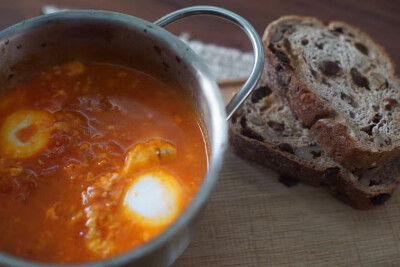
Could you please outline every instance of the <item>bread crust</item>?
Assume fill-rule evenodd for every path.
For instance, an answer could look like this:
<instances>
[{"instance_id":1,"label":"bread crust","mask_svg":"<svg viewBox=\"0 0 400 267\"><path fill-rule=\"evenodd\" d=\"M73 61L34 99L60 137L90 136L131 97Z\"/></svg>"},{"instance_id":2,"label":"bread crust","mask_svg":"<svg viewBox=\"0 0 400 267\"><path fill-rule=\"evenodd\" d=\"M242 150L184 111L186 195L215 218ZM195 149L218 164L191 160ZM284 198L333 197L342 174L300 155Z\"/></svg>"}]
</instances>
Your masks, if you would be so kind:
<instances>
[{"instance_id":1,"label":"bread crust","mask_svg":"<svg viewBox=\"0 0 400 267\"><path fill-rule=\"evenodd\" d=\"M357 139L352 136L351 129L345 125L341 123L337 113L320 100L317 95L304 84L296 75L294 70L294 66L282 61L269 47L269 42L270 36L281 22L289 19L306 20L326 24L320 20L312 17L289 16L285 16L270 24L265 31L263 38L265 49L264 51L266 60L263 77L267 82L270 88L288 103L293 112L311 129L319 143L326 148L329 154L338 162L350 170L359 169L366 169L386 163L400 156L400 147L396 146L389 149L382 149L379 151L373 151L368 148L363 147ZM371 38L360 30L348 24L339 21L329 22L329 25L335 25L350 28L354 31L373 42ZM381 46L377 45L383 57L386 57L391 66L391 75L394 75L394 65L386 53Z\"/></svg>"},{"instance_id":2,"label":"bread crust","mask_svg":"<svg viewBox=\"0 0 400 267\"><path fill-rule=\"evenodd\" d=\"M330 155L338 162L350 169L358 168L363 169L379 166L399 157L400 153L399 147L394 148L394 150L385 150L378 152L373 152L358 146L354 141L355 140L347 135L346 130L346 126L331 119L319 119L311 128L311 130L320 144L327 149L329 155Z\"/></svg>"},{"instance_id":3,"label":"bread crust","mask_svg":"<svg viewBox=\"0 0 400 267\"><path fill-rule=\"evenodd\" d=\"M327 170L314 168L298 161L295 156L275 149L270 144L246 137L241 135L234 127L230 121L229 134L230 142L236 154L243 158L257 163L273 169L283 174L288 175L297 179L301 182L309 185L318 186L327 186L330 190L331 194L340 200L354 208L364 210L372 208L385 202L374 201L383 196L391 196L396 189L398 181L395 183L375 191L365 191L357 181L353 181L347 176L348 172L341 167L337 175L328 175Z\"/></svg>"}]
</instances>

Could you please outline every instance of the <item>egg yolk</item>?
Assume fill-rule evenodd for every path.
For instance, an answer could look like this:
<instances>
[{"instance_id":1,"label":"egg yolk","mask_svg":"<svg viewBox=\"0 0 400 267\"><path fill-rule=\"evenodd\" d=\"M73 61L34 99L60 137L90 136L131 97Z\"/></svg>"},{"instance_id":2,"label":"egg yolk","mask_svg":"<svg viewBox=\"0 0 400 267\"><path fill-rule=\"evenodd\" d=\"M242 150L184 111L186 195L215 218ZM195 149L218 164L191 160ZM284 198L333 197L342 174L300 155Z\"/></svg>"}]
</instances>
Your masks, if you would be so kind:
<instances>
[{"instance_id":1,"label":"egg yolk","mask_svg":"<svg viewBox=\"0 0 400 267\"><path fill-rule=\"evenodd\" d=\"M152 226L156 227L168 225L178 216L181 209L181 202L182 194L180 186L176 179L171 175L161 170L157 170L144 173L134 179L132 184L129 186L124 198L124 207L128 215L137 220L138 223L144 226Z\"/></svg>"},{"instance_id":2,"label":"egg yolk","mask_svg":"<svg viewBox=\"0 0 400 267\"><path fill-rule=\"evenodd\" d=\"M0 131L0 139L1 149L3 153L9 156L16 157L18 158L31 156L39 152L45 148L49 142L51 130L52 130L54 122L52 115L48 111L31 110L25 109L27 110L20 110L9 115L5 120Z\"/></svg>"}]
</instances>

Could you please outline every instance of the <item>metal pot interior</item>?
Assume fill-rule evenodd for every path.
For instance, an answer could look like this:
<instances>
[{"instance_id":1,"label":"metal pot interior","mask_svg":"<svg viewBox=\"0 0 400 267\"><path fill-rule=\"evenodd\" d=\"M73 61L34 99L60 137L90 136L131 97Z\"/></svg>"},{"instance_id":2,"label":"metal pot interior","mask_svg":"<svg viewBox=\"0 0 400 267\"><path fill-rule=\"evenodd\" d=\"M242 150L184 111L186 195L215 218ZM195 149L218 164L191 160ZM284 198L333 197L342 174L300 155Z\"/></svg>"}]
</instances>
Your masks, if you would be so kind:
<instances>
[{"instance_id":1,"label":"metal pot interior","mask_svg":"<svg viewBox=\"0 0 400 267\"><path fill-rule=\"evenodd\" d=\"M13 85L21 76L25 75L40 66L59 63L75 59L123 65L132 68L148 73L175 88L186 91L188 97L193 104L203 122L209 144L210 153L209 170L202 186L191 204L175 223L153 241L135 250L115 258L97 263L98 266L123 265L133 263L139 266L169 265L181 254L188 244L195 224L195 217L203 205L216 181L222 162L227 140L227 128L223 103L217 86L213 77L196 54L177 38L165 30L153 24L131 16L105 11L68 11L39 17L18 24L0 32L0 49L1 53L0 70L0 80L4 90ZM0 264L7 265L35 264L22 261L8 255L0 253Z\"/></svg>"}]
</instances>

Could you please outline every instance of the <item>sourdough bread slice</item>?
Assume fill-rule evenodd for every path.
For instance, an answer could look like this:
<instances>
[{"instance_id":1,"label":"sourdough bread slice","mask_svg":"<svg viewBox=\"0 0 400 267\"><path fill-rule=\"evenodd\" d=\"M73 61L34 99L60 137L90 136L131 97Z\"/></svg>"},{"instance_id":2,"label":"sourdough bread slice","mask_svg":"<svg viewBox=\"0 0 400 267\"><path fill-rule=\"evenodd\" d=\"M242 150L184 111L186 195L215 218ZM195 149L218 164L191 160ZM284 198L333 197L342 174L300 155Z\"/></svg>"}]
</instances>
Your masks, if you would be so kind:
<instances>
[{"instance_id":1,"label":"sourdough bread slice","mask_svg":"<svg viewBox=\"0 0 400 267\"><path fill-rule=\"evenodd\" d=\"M325 185L329 187L332 194L343 201L358 209L367 209L382 204L388 200L393 193L399 182L400 172L400 159L369 170L359 170L352 172L337 164L315 140L310 130L297 118L286 104L266 86L262 86L254 91L241 107L232 117L229 124L230 141L237 154L245 158L274 169L279 172L294 178L306 184L317 186Z\"/></svg>"},{"instance_id":2,"label":"sourdough bread slice","mask_svg":"<svg viewBox=\"0 0 400 267\"><path fill-rule=\"evenodd\" d=\"M400 156L400 83L394 74L394 66L384 50L363 32L342 22L325 23L315 18L306 17L288 16L279 19L268 26L263 37L266 58L265 77L271 89L285 99L292 110L313 132L317 140L335 160L350 169L366 169L378 166Z\"/></svg>"}]
</instances>

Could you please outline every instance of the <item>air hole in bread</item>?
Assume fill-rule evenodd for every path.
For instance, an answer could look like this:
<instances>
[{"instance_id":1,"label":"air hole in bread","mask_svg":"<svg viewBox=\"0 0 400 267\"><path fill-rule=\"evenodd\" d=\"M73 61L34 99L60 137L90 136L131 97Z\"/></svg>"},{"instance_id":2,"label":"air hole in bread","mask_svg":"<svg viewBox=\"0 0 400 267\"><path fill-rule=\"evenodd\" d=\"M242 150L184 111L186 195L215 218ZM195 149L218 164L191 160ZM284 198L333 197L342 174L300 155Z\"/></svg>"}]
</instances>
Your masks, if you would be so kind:
<instances>
[{"instance_id":1,"label":"air hole in bread","mask_svg":"<svg viewBox=\"0 0 400 267\"><path fill-rule=\"evenodd\" d=\"M386 110L390 111L398 105L398 101L392 98L388 98L384 99L384 106Z\"/></svg>"},{"instance_id":2,"label":"air hole in bread","mask_svg":"<svg viewBox=\"0 0 400 267\"><path fill-rule=\"evenodd\" d=\"M369 86L369 82L367 78L362 75L355 67L351 68L350 73L353 81L357 86L365 88L369 90L370 90Z\"/></svg>"},{"instance_id":3,"label":"air hole in bread","mask_svg":"<svg viewBox=\"0 0 400 267\"><path fill-rule=\"evenodd\" d=\"M304 46L308 45L309 41L307 39L303 39L301 42L302 45Z\"/></svg>"},{"instance_id":4,"label":"air hole in bread","mask_svg":"<svg viewBox=\"0 0 400 267\"><path fill-rule=\"evenodd\" d=\"M241 117L240 124L243 129L246 128L247 128L247 121L246 117L242 116L244 117Z\"/></svg>"},{"instance_id":5,"label":"air hole in bread","mask_svg":"<svg viewBox=\"0 0 400 267\"><path fill-rule=\"evenodd\" d=\"M289 52L291 55L292 50L291 45L288 39L286 38L284 38L283 43L283 45L287 52Z\"/></svg>"},{"instance_id":6,"label":"air hole in bread","mask_svg":"<svg viewBox=\"0 0 400 267\"><path fill-rule=\"evenodd\" d=\"M372 119L372 122L376 124L378 124L382 118L382 115L378 113L374 115Z\"/></svg>"},{"instance_id":7,"label":"air hole in bread","mask_svg":"<svg viewBox=\"0 0 400 267\"><path fill-rule=\"evenodd\" d=\"M338 63L328 60L326 60L322 62L320 67L323 74L328 76L332 76L337 74L341 69Z\"/></svg>"},{"instance_id":8,"label":"air hole in bread","mask_svg":"<svg viewBox=\"0 0 400 267\"><path fill-rule=\"evenodd\" d=\"M279 150L280 150L284 152L291 153L289 154L294 154L294 151L291 145L287 143L282 143L278 145Z\"/></svg>"},{"instance_id":9,"label":"air hole in bread","mask_svg":"<svg viewBox=\"0 0 400 267\"><path fill-rule=\"evenodd\" d=\"M366 126L361 128L361 132L362 131L366 133L370 136L372 135L372 131L375 126L377 125L373 124L370 124L372 125L368 125Z\"/></svg>"},{"instance_id":10,"label":"air hole in bread","mask_svg":"<svg viewBox=\"0 0 400 267\"><path fill-rule=\"evenodd\" d=\"M343 30L343 28L341 27L335 27L333 30L334 32L342 34L344 33Z\"/></svg>"},{"instance_id":11,"label":"air hole in bread","mask_svg":"<svg viewBox=\"0 0 400 267\"><path fill-rule=\"evenodd\" d=\"M374 72L371 75L372 80L377 84L377 89L380 90L387 89L389 86L388 80L382 75ZM371 68L373 69L374 68L371 64Z\"/></svg>"},{"instance_id":12,"label":"air hole in bread","mask_svg":"<svg viewBox=\"0 0 400 267\"><path fill-rule=\"evenodd\" d=\"M268 48L282 63L286 64L290 64L290 60L288 56L283 52L280 50L275 49L275 47L271 44L269 44ZM280 48L279 44L278 47L279 48Z\"/></svg>"},{"instance_id":13,"label":"air hole in bread","mask_svg":"<svg viewBox=\"0 0 400 267\"><path fill-rule=\"evenodd\" d=\"M251 98L252 103L256 103L258 102L265 97L271 94L272 91L271 91L269 87L265 86L261 86L263 87L260 87L253 92Z\"/></svg>"},{"instance_id":14,"label":"air hole in bread","mask_svg":"<svg viewBox=\"0 0 400 267\"><path fill-rule=\"evenodd\" d=\"M311 67L310 66L310 71L313 76L313 77L317 79L318 75L316 71Z\"/></svg>"},{"instance_id":15,"label":"air hole in bread","mask_svg":"<svg viewBox=\"0 0 400 267\"><path fill-rule=\"evenodd\" d=\"M381 185L380 184L379 182L372 179L369 181L369 186Z\"/></svg>"},{"instance_id":16,"label":"air hole in bread","mask_svg":"<svg viewBox=\"0 0 400 267\"><path fill-rule=\"evenodd\" d=\"M312 154L314 159L317 158L321 157L322 153L322 151L318 151L312 150L311 153Z\"/></svg>"},{"instance_id":17,"label":"air hole in bread","mask_svg":"<svg viewBox=\"0 0 400 267\"><path fill-rule=\"evenodd\" d=\"M290 56L295 57L295 55L293 53L291 45L288 39L286 37L283 41L283 45L286 50L289 54Z\"/></svg>"},{"instance_id":18,"label":"air hole in bread","mask_svg":"<svg viewBox=\"0 0 400 267\"><path fill-rule=\"evenodd\" d=\"M316 43L316 47L321 50L323 49L324 45L323 43Z\"/></svg>"},{"instance_id":19,"label":"air hole in bread","mask_svg":"<svg viewBox=\"0 0 400 267\"><path fill-rule=\"evenodd\" d=\"M346 103L355 108L357 108L358 105L357 102L353 99L354 98L342 92L340 94L340 98Z\"/></svg>"},{"instance_id":20,"label":"air hole in bread","mask_svg":"<svg viewBox=\"0 0 400 267\"><path fill-rule=\"evenodd\" d=\"M329 87L333 86L327 81L325 77L322 77L322 78L321 82Z\"/></svg>"},{"instance_id":21,"label":"air hole in bread","mask_svg":"<svg viewBox=\"0 0 400 267\"><path fill-rule=\"evenodd\" d=\"M267 122L267 125L275 131L279 132L283 132L285 128L285 124L272 120L271 120Z\"/></svg>"},{"instance_id":22,"label":"air hole in bread","mask_svg":"<svg viewBox=\"0 0 400 267\"><path fill-rule=\"evenodd\" d=\"M369 52L367 47L361 43L355 43L355 47L356 47L358 51L367 56L368 56L368 52Z\"/></svg>"},{"instance_id":23,"label":"air hole in bread","mask_svg":"<svg viewBox=\"0 0 400 267\"><path fill-rule=\"evenodd\" d=\"M259 134L254 131L247 126L247 122L245 117L243 116L240 121L240 125L242 126L241 133L242 135L252 139L254 139L258 141L264 142L264 138Z\"/></svg>"}]
</instances>

